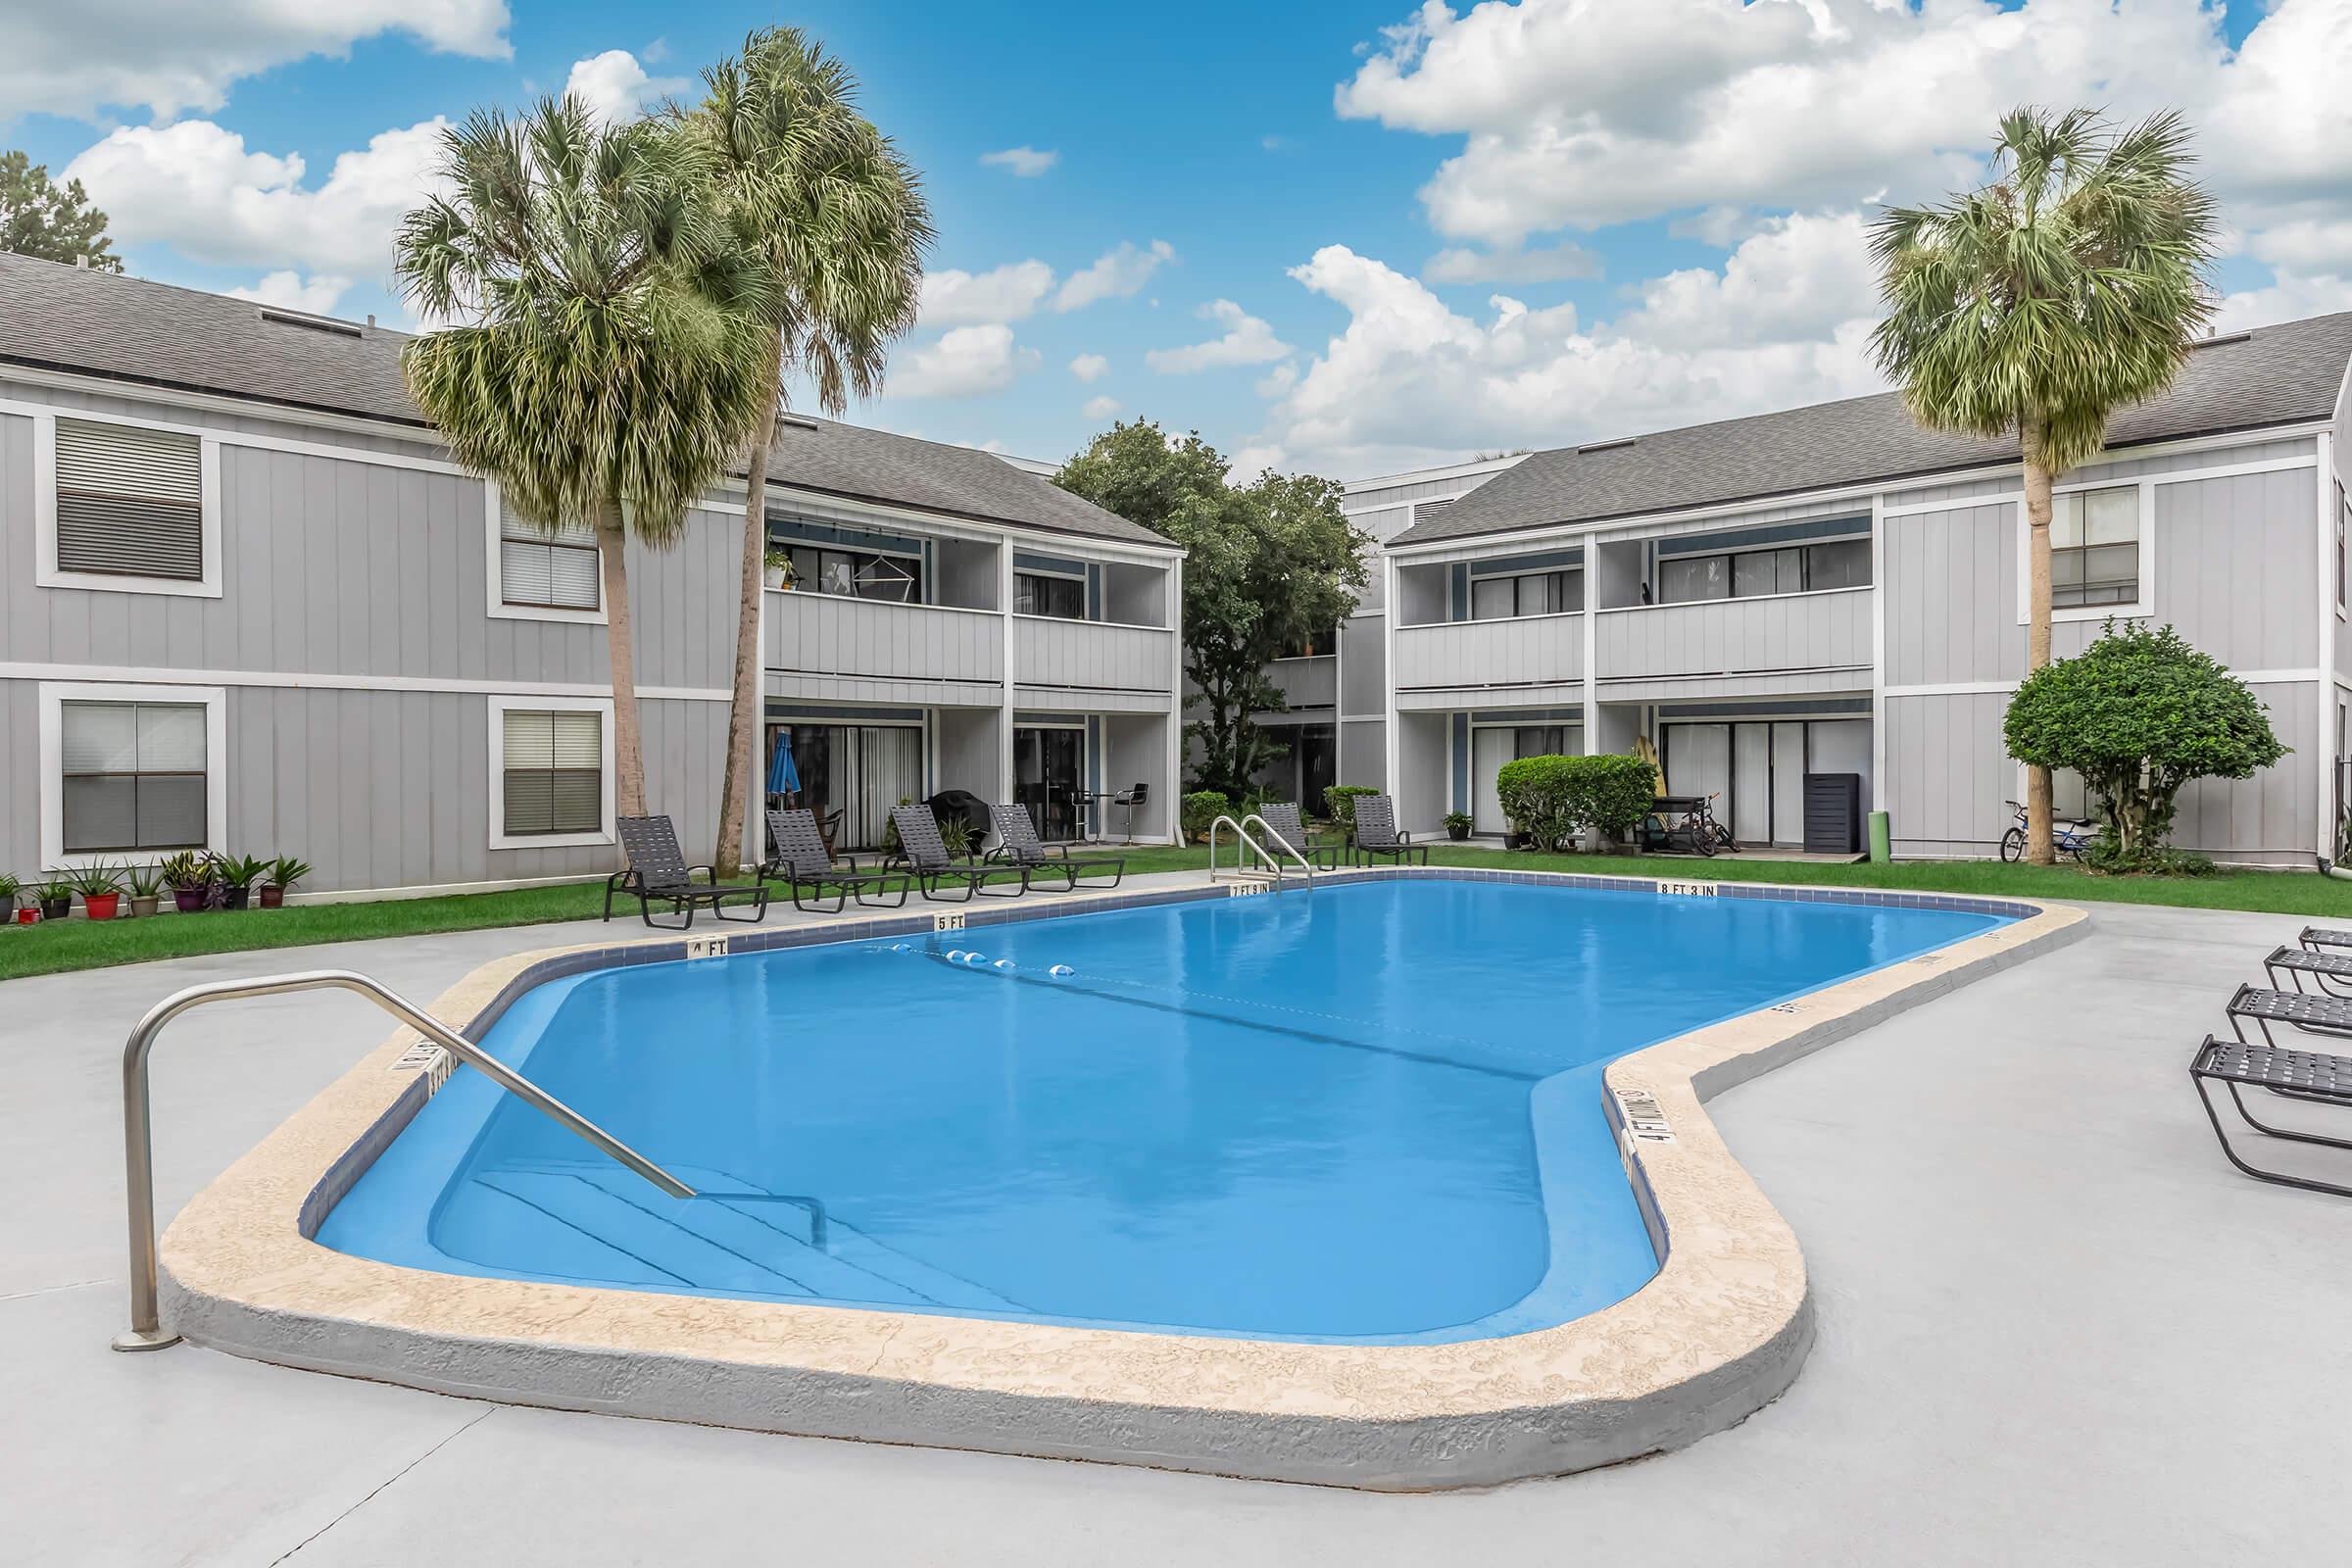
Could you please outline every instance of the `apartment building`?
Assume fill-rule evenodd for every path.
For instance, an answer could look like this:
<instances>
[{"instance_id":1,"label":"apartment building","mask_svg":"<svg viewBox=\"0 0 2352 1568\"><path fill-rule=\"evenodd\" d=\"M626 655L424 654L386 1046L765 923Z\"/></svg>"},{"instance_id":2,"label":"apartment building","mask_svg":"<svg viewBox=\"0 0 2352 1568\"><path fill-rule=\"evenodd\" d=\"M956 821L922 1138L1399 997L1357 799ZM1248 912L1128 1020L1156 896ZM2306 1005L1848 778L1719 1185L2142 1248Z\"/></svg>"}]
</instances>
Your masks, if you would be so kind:
<instances>
[{"instance_id":1,"label":"apartment building","mask_svg":"<svg viewBox=\"0 0 2352 1568\"><path fill-rule=\"evenodd\" d=\"M0 253L0 867L24 875L199 848L311 860L310 896L481 888L602 875L614 868L611 694L594 537L522 528L488 482L456 466L404 391L397 332ZM764 488L767 536L793 560L792 587L763 594L760 633L768 737L789 729L807 793L843 816L843 843L874 843L889 805L952 788L1027 804L1049 833L1076 831L1075 798L1091 788L1152 786L1135 834L1166 837L1176 780L1179 553L1154 536L984 454L821 420L792 419L781 433ZM649 799L694 847L712 835L727 725L745 493L741 474L707 497L672 549L628 548Z\"/></svg>"},{"instance_id":2,"label":"apartment building","mask_svg":"<svg viewBox=\"0 0 2352 1568\"><path fill-rule=\"evenodd\" d=\"M1407 826L1430 832L1448 809L1468 811L1482 833L1501 830L1494 775L1514 756L1625 751L1643 734L1657 743L1674 793L1710 794L1741 842L1799 843L1806 774L1860 774L1865 807L1888 809L1898 856L1978 858L1994 852L2024 786L2000 739L2004 706L2025 671L2024 510L2017 448L1922 430L1891 394L1533 454L1390 536L1384 550L1386 757L1378 771L1343 752L1348 780L1389 781ZM2249 682L2292 755L2251 781L2196 784L2182 798L2175 841L2233 862L2296 866L2335 853L2334 760L2345 753L2352 658L2347 636L2343 458L2352 314L2215 337L2197 346L2171 393L2117 416L2104 455L2058 483L2053 533L2055 653L2079 653L2109 618L2170 623ZM2080 780L2060 779L2061 808L2082 805Z\"/></svg>"}]
</instances>

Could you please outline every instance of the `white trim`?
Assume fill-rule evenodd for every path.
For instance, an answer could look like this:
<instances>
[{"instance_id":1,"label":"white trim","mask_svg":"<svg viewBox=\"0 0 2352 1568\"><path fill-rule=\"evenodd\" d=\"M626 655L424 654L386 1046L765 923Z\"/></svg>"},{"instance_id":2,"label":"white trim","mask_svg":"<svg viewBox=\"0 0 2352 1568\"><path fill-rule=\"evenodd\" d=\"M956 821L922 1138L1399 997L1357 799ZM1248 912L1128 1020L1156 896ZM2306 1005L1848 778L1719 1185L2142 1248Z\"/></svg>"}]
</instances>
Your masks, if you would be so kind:
<instances>
[{"instance_id":1,"label":"white trim","mask_svg":"<svg viewBox=\"0 0 2352 1568\"><path fill-rule=\"evenodd\" d=\"M0 363L0 382L20 382L242 417L269 418L291 424L307 424L443 448L439 433L431 427L280 404L259 399L157 386L99 375L87 375ZM0 400L0 413L23 413L61 406L23 404L14 400ZM240 444L270 444L276 438L238 436ZM385 459L406 466L409 461L386 453Z\"/></svg>"},{"instance_id":2,"label":"white trim","mask_svg":"<svg viewBox=\"0 0 2352 1568\"><path fill-rule=\"evenodd\" d=\"M272 689L311 689L563 698L610 698L610 683L574 683L198 669L143 666L111 666L26 662L0 662L0 679L129 681L180 686L214 685ZM731 702L730 690L641 685L636 692L642 700Z\"/></svg>"},{"instance_id":3,"label":"white trim","mask_svg":"<svg viewBox=\"0 0 2352 1568\"><path fill-rule=\"evenodd\" d=\"M503 494L497 479L485 478L481 481L485 530L487 615L494 619L608 625L601 560L602 542L598 543L597 605L593 610L515 604L504 600L503 569Z\"/></svg>"},{"instance_id":4,"label":"white trim","mask_svg":"<svg viewBox=\"0 0 2352 1568\"><path fill-rule=\"evenodd\" d=\"M1015 524L951 517L913 508L834 495L794 487L771 479L769 493L782 498L803 497L809 504L833 507L853 514L911 523L934 534L983 541L1016 541L1024 546L1065 555L1096 556L1138 564L1160 565L1182 557L1181 547L1152 545L1075 532L1063 533ZM802 518L806 521L822 522L823 518Z\"/></svg>"},{"instance_id":5,"label":"white trim","mask_svg":"<svg viewBox=\"0 0 2352 1568\"><path fill-rule=\"evenodd\" d=\"M488 848L493 851L564 848L608 845L615 843L615 742L612 698L515 697L494 696L488 701ZM601 829L596 832L539 835L509 835L504 828L505 718L508 712L593 711L601 715Z\"/></svg>"},{"instance_id":6,"label":"white trim","mask_svg":"<svg viewBox=\"0 0 2352 1568\"><path fill-rule=\"evenodd\" d=\"M1501 458L1481 460L1343 482L1344 495L1352 496L1359 492L1426 483L1441 483L1452 479L1499 473L1525 461L1533 453L1515 453ZM1384 510L1389 507L1410 505L1410 501L1394 501L1365 507L1361 510Z\"/></svg>"},{"instance_id":7,"label":"white trim","mask_svg":"<svg viewBox=\"0 0 2352 1568\"><path fill-rule=\"evenodd\" d=\"M1887 749L1885 697L1886 688L1886 595L1877 591L1885 585L1884 495L1873 496L1870 537L1874 597L1871 608L1871 735L1872 757L1871 796L1867 808L1879 810L1884 795L1882 782L1886 778ZM1806 748L1809 760L1810 738Z\"/></svg>"},{"instance_id":8,"label":"white trim","mask_svg":"<svg viewBox=\"0 0 2352 1568\"><path fill-rule=\"evenodd\" d=\"M1709 544L1701 548L1668 548L1690 540L1720 538L1724 532L1736 532L1740 530L1686 530L1656 538L1658 561L1721 555L1732 556L1803 548L1818 544L1848 542L1868 538L1872 525L1869 514L1858 516L1840 508L1822 517L1757 520L1747 531L1761 531L1778 527L1799 527L1825 521L1851 521L1858 524L1847 531L1781 540L1763 540L1750 543ZM1878 496L1872 498L1874 514Z\"/></svg>"},{"instance_id":9,"label":"white trim","mask_svg":"<svg viewBox=\"0 0 2352 1568\"><path fill-rule=\"evenodd\" d=\"M467 477L474 476L453 461L295 440L290 438L136 416L83 410L70 405L37 404L0 397L0 414L33 417L64 417L197 437L220 444L340 461L371 463L383 466ZM115 395L136 398L144 393L114 387ZM9 378L10 368L0 364L0 381ZM250 415L250 407L242 407L237 412Z\"/></svg>"},{"instance_id":10,"label":"white trim","mask_svg":"<svg viewBox=\"0 0 2352 1568\"><path fill-rule=\"evenodd\" d=\"M1986 495L1900 507L1878 506L1877 514L1881 519L1904 518L1919 515L1953 513L1972 509L2021 505L2024 498L2023 489Z\"/></svg>"},{"instance_id":11,"label":"white trim","mask_svg":"<svg viewBox=\"0 0 2352 1568\"><path fill-rule=\"evenodd\" d=\"M58 413L31 406L0 406L0 412L29 414L34 427L33 494L36 545L33 579L38 587L159 597L221 598L222 541L219 442L214 433L194 428L183 429L69 411L63 416L81 423L161 429L197 438L199 455L199 546L202 575L196 580L66 570L59 564L56 448Z\"/></svg>"},{"instance_id":12,"label":"white trim","mask_svg":"<svg viewBox=\"0 0 2352 1568\"><path fill-rule=\"evenodd\" d=\"M1665 610L1673 610L1721 605L1756 604L1801 598L1825 597L1842 594L1869 593L1875 591L1876 583L1839 588L1758 595L1739 595L1710 599L1665 602L1610 607L1596 611L1595 614ZM1878 566L1874 554L1874 571Z\"/></svg>"},{"instance_id":13,"label":"white trim","mask_svg":"<svg viewBox=\"0 0 2352 1568\"><path fill-rule=\"evenodd\" d=\"M2344 522L2332 472L2331 431L2319 434L2316 445L2318 624L2316 682L2324 671L2332 680L2336 663L2337 621L2346 612L2340 593L2336 538ZM2321 864L2331 863L2337 852L2333 790L2337 738L2335 706L2324 688L2315 704L2315 760L2324 770L2316 801L2315 853Z\"/></svg>"},{"instance_id":14,"label":"white trim","mask_svg":"<svg viewBox=\"0 0 2352 1568\"><path fill-rule=\"evenodd\" d=\"M1170 633L1170 627L1143 625L1145 624L1022 612L1007 612L1006 619L1066 625L1099 627L1109 629L1140 630L1166 635Z\"/></svg>"},{"instance_id":15,"label":"white trim","mask_svg":"<svg viewBox=\"0 0 2352 1568\"><path fill-rule=\"evenodd\" d=\"M2112 619L2147 619L2155 614L2156 515L2154 479L2144 477L2108 481L2090 481L2052 486L2052 503L2060 496L2106 490L2134 490L2138 512L2138 531L2135 543L2138 552L2137 596L2132 603L2051 608L2052 624ZM2017 576L2017 625L2030 624L2030 520L2026 504L2022 495L2015 509L2015 557Z\"/></svg>"},{"instance_id":16,"label":"white trim","mask_svg":"<svg viewBox=\"0 0 2352 1568\"><path fill-rule=\"evenodd\" d=\"M1992 679L1885 686L1884 696L1890 699L1961 695L2005 694L2015 691L2021 683L2017 680ZM2230 668L2226 671L2241 683L2251 686L2314 683L2323 680L2319 668L2281 668L2246 670Z\"/></svg>"},{"instance_id":17,"label":"white trim","mask_svg":"<svg viewBox=\"0 0 2352 1568\"><path fill-rule=\"evenodd\" d=\"M220 687L53 680L37 686L39 856L43 872L81 869L101 863L111 864L145 856L147 852L85 852L69 855L63 848L62 707L66 702L151 703L206 707L206 834L203 849L217 853L225 848L227 811L225 712L226 693Z\"/></svg>"},{"instance_id":18,"label":"white trim","mask_svg":"<svg viewBox=\"0 0 2352 1568\"><path fill-rule=\"evenodd\" d=\"M763 597L770 595L805 601L844 602L895 611L941 612L1002 618L1004 612L973 607L921 603L911 603L880 599L868 599L854 595L831 595L812 590L764 587ZM1066 617L1030 616L1025 618L1060 620ZM1094 624L1118 624L1109 622L1090 622ZM1142 628L1157 630L1165 628Z\"/></svg>"}]
</instances>

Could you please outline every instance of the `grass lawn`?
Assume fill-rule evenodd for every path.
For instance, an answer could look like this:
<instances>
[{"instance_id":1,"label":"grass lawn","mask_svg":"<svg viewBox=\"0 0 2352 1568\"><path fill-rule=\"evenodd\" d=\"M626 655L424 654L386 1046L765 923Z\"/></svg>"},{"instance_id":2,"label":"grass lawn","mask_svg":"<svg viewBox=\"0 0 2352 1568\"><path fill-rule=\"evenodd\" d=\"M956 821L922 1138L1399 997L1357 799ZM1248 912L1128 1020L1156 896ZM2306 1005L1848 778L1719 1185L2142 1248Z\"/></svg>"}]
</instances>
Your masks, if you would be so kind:
<instances>
[{"instance_id":1,"label":"grass lawn","mask_svg":"<svg viewBox=\"0 0 2352 1568\"><path fill-rule=\"evenodd\" d=\"M1740 880L2247 910L2322 918L2352 919L2352 884L2303 872L2224 871L2204 878L2102 877L2066 865L2046 869L1989 861L1915 861L1884 865L1780 861L1700 860L1685 857L1550 856L1441 844L1433 847L1432 863L1705 880ZM0 929L0 980L191 956L595 918L602 906L601 883L460 896L95 922L80 920ZM1204 849L1158 847L1124 851L1130 874L1205 866Z\"/></svg>"}]
</instances>

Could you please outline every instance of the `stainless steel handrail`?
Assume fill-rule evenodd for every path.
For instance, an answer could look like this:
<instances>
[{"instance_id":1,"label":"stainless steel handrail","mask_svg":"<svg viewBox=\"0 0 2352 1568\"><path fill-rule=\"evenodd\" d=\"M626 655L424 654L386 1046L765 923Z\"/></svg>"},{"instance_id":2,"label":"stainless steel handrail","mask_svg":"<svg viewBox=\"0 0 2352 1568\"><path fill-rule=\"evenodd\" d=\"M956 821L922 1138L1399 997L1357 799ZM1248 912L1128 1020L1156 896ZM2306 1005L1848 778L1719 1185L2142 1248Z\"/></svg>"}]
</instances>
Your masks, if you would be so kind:
<instances>
[{"instance_id":1,"label":"stainless steel handrail","mask_svg":"<svg viewBox=\"0 0 2352 1568\"><path fill-rule=\"evenodd\" d=\"M524 1102L670 1196L691 1199L696 1191L462 1036L369 977L351 970L318 970L193 986L167 998L151 1008L129 1034L122 1059L123 1103L129 1248L131 1328L112 1341L116 1350L152 1350L177 1343L179 1336L160 1328L148 1057L161 1027L184 1011L208 1003L323 989L343 989L362 996Z\"/></svg>"},{"instance_id":2,"label":"stainless steel handrail","mask_svg":"<svg viewBox=\"0 0 2352 1568\"><path fill-rule=\"evenodd\" d=\"M1242 862L1239 845L1233 876L1270 877L1279 882L1288 874L1282 864L1250 830L1249 824L1253 822L1289 855L1312 885L1313 868L1297 848L1293 846L1258 813L1250 812L1238 821L1229 814L1221 814L1212 821L1209 840L1209 873L1212 880L1218 879L1217 857L1220 830L1230 826L1239 841L1265 863L1262 870Z\"/></svg>"}]
</instances>

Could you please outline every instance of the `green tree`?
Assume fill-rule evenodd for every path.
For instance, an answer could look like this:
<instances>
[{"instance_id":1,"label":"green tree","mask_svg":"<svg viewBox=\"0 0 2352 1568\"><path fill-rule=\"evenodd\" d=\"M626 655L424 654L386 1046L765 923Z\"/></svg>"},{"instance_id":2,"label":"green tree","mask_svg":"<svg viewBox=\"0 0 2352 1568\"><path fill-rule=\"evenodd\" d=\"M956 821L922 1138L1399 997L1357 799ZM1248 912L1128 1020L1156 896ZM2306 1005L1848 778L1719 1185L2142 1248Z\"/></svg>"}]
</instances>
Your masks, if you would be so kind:
<instances>
[{"instance_id":1,"label":"green tree","mask_svg":"<svg viewBox=\"0 0 2352 1568\"><path fill-rule=\"evenodd\" d=\"M2048 664L2026 678L2007 710L2003 733L2010 756L2038 768L2071 768L2082 775L2112 839L2112 860L2130 866L2165 846L2179 791L2205 776L2242 780L2287 754L2273 732L2263 706L2226 667L2180 637L2174 628L2109 622L2103 635L2079 656Z\"/></svg>"},{"instance_id":2,"label":"green tree","mask_svg":"<svg viewBox=\"0 0 2352 1568\"><path fill-rule=\"evenodd\" d=\"M635 689L625 546L669 547L684 531L686 511L723 472L769 389L768 274L745 254L710 200L713 171L693 142L648 121L601 127L578 100L544 100L523 118L479 111L444 133L439 172L451 191L409 214L396 239L396 274L420 311L459 323L413 341L402 357L411 392L464 466L498 480L518 516L544 524L584 518L598 536L613 694L617 808L626 815L645 810L643 755Z\"/></svg>"},{"instance_id":3,"label":"green tree","mask_svg":"<svg viewBox=\"0 0 2352 1568\"><path fill-rule=\"evenodd\" d=\"M706 72L704 102L678 118L682 131L706 151L719 178L722 206L741 242L770 275L768 325L778 344L762 405L745 434L750 474L741 568L733 698L713 864L735 864L741 857L761 723L758 631L766 534L764 482L786 374L803 375L826 412L839 416L851 397L872 397L882 387L889 345L914 325L925 250L934 235L918 176L886 136L855 109L856 83L844 65L796 28L776 27L752 32L740 53Z\"/></svg>"},{"instance_id":4,"label":"green tree","mask_svg":"<svg viewBox=\"0 0 2352 1568\"><path fill-rule=\"evenodd\" d=\"M112 242L105 233L109 217L93 205L79 179L70 179L61 185L52 180L45 165L32 165L24 152L12 150L0 156L0 250L69 265L84 262L92 270L121 273L123 263L110 251Z\"/></svg>"},{"instance_id":5,"label":"green tree","mask_svg":"<svg viewBox=\"0 0 2352 1568\"><path fill-rule=\"evenodd\" d=\"M1306 639L1326 633L1352 612L1367 575L1362 556L1371 539L1348 523L1342 511L1343 486L1320 477L1267 473L1244 487L1229 483L1227 461L1196 433L1171 441L1156 422L1118 422L1066 464L1055 478L1062 487L1185 547L1182 628L1186 673L1196 689L1189 706L1200 714L1185 730L1200 747L1199 786L1240 796L1261 767L1285 755L1285 749L1250 720L1253 713L1283 707L1282 693L1265 678L1264 665Z\"/></svg>"},{"instance_id":6,"label":"green tree","mask_svg":"<svg viewBox=\"0 0 2352 1568\"><path fill-rule=\"evenodd\" d=\"M1987 184L1934 207L1889 209L1876 221L1872 241L1887 314L1873 335L1877 363L1901 387L1913 417L1932 428L2020 441L2028 519L2029 670L2050 662L2050 490L2056 478L2101 452L2112 414L2168 388L2215 308L2210 276L2218 230L2215 203L2188 175L2191 134L2180 115L2167 113L2119 131L2090 110L2056 116L2021 107L2002 120ZM2052 860L2050 777L2036 766L2029 778L2028 857L2038 865Z\"/></svg>"}]
</instances>

